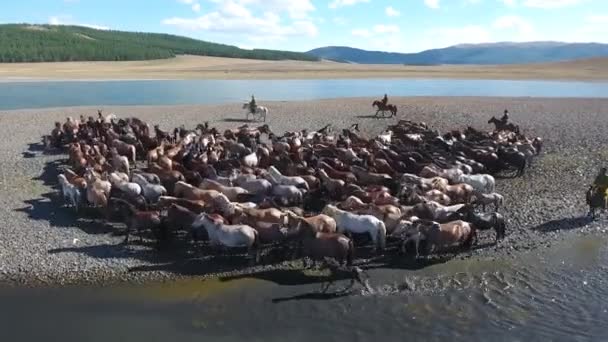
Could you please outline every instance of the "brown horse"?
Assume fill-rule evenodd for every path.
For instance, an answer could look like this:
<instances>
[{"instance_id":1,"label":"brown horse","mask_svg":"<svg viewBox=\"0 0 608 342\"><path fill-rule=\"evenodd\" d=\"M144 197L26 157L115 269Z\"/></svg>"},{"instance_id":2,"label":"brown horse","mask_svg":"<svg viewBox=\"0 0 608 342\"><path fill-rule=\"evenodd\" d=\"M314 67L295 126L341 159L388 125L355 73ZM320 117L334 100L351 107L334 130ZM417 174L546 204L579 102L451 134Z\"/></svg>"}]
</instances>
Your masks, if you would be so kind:
<instances>
[{"instance_id":1,"label":"brown horse","mask_svg":"<svg viewBox=\"0 0 608 342\"><path fill-rule=\"evenodd\" d=\"M449 222L444 224L440 224L436 222L423 220L419 220L414 223L415 228L412 230L409 238L404 240L404 245L410 241L414 241L416 245L416 255L418 255L418 246L421 240L426 242L425 249L426 254L433 252L442 252L451 247L458 246L463 246L469 249L477 240L477 233L475 228L471 223L460 220Z\"/></svg>"},{"instance_id":2,"label":"brown horse","mask_svg":"<svg viewBox=\"0 0 608 342\"><path fill-rule=\"evenodd\" d=\"M390 113L390 117L393 117L397 115L397 106L390 104L386 104L386 105L382 102L377 100L373 102L372 107L377 107L377 111L375 115L377 118L381 112L384 118L385 113L388 112Z\"/></svg>"},{"instance_id":3,"label":"brown horse","mask_svg":"<svg viewBox=\"0 0 608 342\"><path fill-rule=\"evenodd\" d=\"M350 266L354 258L354 245L351 239L342 234L336 233L318 233L313 225L302 218L295 228L289 229L285 235L289 238L294 238L301 242L302 257L307 257L315 261L321 261L327 258L333 258L341 264L345 263Z\"/></svg>"}]
</instances>

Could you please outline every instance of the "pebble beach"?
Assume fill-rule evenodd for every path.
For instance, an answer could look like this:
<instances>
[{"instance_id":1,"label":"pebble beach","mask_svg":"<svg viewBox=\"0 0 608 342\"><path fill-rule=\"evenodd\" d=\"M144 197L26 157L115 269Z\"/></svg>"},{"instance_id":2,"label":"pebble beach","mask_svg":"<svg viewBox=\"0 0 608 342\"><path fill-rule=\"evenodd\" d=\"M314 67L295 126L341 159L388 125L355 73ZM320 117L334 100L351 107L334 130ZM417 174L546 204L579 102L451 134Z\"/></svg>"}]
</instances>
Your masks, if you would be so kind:
<instances>
[{"instance_id":1,"label":"pebble beach","mask_svg":"<svg viewBox=\"0 0 608 342\"><path fill-rule=\"evenodd\" d=\"M147 243L124 245L121 225L109 226L92 217L77 215L68 208L63 208L55 187L57 168L67 155L43 152L41 136L49 133L55 121L64 121L67 116L96 115L98 108L121 117L137 116L152 125L157 123L165 130L181 125L191 128L205 121L221 129L230 128L246 124L240 104L193 106L163 106L79 107L8 111L0 112L0 177L0 283L37 285L98 284L169 279L186 276L204 276L248 271L246 267L218 267L211 258L181 251L157 252ZM602 232L601 222L590 222L586 217L585 192L601 165L607 164L608 99L579 99L431 97L401 98L392 97L390 101L399 107L398 117L391 119L373 119L372 98L362 98L293 102L264 102L271 109L266 123L276 132L321 128L329 123L339 130L358 122L363 133L374 136L399 119L425 122L430 126L443 132L468 126L489 130L494 128L486 123L490 117L500 115L505 108L510 111L512 121L520 125L527 136L541 136L544 140L544 150L523 177L498 179L497 191L505 196L505 208L500 210L508 219L507 238L497 246L491 244L492 238L482 236L480 243L484 247L458 256L493 259L544 248L573 234ZM285 265L262 265L257 268L285 267Z\"/></svg>"}]
</instances>

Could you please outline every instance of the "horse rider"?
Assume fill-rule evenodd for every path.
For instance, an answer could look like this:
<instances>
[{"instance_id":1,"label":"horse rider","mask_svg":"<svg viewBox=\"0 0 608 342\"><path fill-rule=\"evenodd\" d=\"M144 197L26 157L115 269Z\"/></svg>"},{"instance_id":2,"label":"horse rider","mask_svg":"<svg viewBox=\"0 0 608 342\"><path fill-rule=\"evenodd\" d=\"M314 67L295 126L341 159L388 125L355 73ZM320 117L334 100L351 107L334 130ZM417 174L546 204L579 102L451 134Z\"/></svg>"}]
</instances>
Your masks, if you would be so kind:
<instances>
[{"instance_id":1,"label":"horse rider","mask_svg":"<svg viewBox=\"0 0 608 342\"><path fill-rule=\"evenodd\" d=\"M251 101L249 103L249 108L250 112L255 114L257 107L256 101L254 96L252 94L251 99Z\"/></svg>"},{"instance_id":2,"label":"horse rider","mask_svg":"<svg viewBox=\"0 0 608 342\"><path fill-rule=\"evenodd\" d=\"M606 203L608 200L608 179L607 170L604 166L600 170L599 174L597 175L593 184L593 188L594 187L596 192L598 192L604 196L604 209L606 209Z\"/></svg>"},{"instance_id":3,"label":"horse rider","mask_svg":"<svg viewBox=\"0 0 608 342\"><path fill-rule=\"evenodd\" d=\"M509 113L507 109L505 109L504 113L501 119L501 123L504 125L506 125L508 123L509 119Z\"/></svg>"},{"instance_id":4,"label":"horse rider","mask_svg":"<svg viewBox=\"0 0 608 342\"><path fill-rule=\"evenodd\" d=\"M388 98L386 93L381 101L384 107L386 107L388 103Z\"/></svg>"},{"instance_id":5,"label":"horse rider","mask_svg":"<svg viewBox=\"0 0 608 342\"><path fill-rule=\"evenodd\" d=\"M372 292L368 282L369 275L359 267L355 266L342 266L333 259L325 258L322 265L321 269L327 269L331 272L327 283L322 288L322 293L326 293L331 285L337 280L342 279L350 279L350 285L342 291L344 292L349 290L357 283L367 290Z\"/></svg>"}]
</instances>

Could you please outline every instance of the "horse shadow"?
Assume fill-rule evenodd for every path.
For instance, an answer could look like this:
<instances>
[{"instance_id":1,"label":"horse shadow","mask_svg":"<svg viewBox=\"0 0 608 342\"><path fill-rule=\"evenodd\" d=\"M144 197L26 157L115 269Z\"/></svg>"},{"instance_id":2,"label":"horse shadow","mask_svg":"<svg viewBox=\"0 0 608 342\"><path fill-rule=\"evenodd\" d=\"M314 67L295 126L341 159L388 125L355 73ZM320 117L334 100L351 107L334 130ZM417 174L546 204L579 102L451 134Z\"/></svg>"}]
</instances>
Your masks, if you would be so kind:
<instances>
[{"instance_id":1,"label":"horse shadow","mask_svg":"<svg viewBox=\"0 0 608 342\"><path fill-rule=\"evenodd\" d=\"M592 218L588 216L582 216L580 217L564 218L562 219L552 220L531 228L531 230L543 233L548 233L560 230L569 230L578 229L586 226L593 222Z\"/></svg>"},{"instance_id":2,"label":"horse shadow","mask_svg":"<svg viewBox=\"0 0 608 342\"><path fill-rule=\"evenodd\" d=\"M81 208L78 214L72 209L58 206L57 203L62 200L57 193L46 193L40 198L24 201L27 206L15 209L15 211L27 214L29 219L48 222L51 227L75 227L89 234L101 234L116 233L116 228L112 225L106 222L99 213L88 208Z\"/></svg>"},{"instance_id":3,"label":"horse shadow","mask_svg":"<svg viewBox=\"0 0 608 342\"><path fill-rule=\"evenodd\" d=\"M361 119L383 119L385 118L381 116L371 115L358 115L353 117Z\"/></svg>"},{"instance_id":4,"label":"horse shadow","mask_svg":"<svg viewBox=\"0 0 608 342\"><path fill-rule=\"evenodd\" d=\"M42 173L38 177L34 177L32 180L38 181L42 181L45 186L50 186L54 188L54 189L58 189L58 183L57 178L61 171L61 166L64 165L61 160L55 160L57 161L52 161L45 164Z\"/></svg>"},{"instance_id":5,"label":"horse shadow","mask_svg":"<svg viewBox=\"0 0 608 342\"><path fill-rule=\"evenodd\" d=\"M36 142L34 143L28 143L28 147L25 153L24 151L23 153L24 157L28 158L32 158L30 157L26 157L26 153L29 155L33 155L34 156L40 153L46 155L55 155L64 154L63 150L59 148L48 148L41 142Z\"/></svg>"},{"instance_id":6,"label":"horse shadow","mask_svg":"<svg viewBox=\"0 0 608 342\"><path fill-rule=\"evenodd\" d=\"M389 255L385 255L381 258L377 260L371 265L366 266L365 269L393 269L414 271L423 269L435 265L447 263L453 259L453 255L442 254L438 255L423 256L418 258L407 255L401 256Z\"/></svg>"},{"instance_id":7,"label":"horse shadow","mask_svg":"<svg viewBox=\"0 0 608 342\"><path fill-rule=\"evenodd\" d=\"M222 122L241 123L253 123L258 121L256 121L251 119L239 118L225 118L221 120Z\"/></svg>"}]
</instances>

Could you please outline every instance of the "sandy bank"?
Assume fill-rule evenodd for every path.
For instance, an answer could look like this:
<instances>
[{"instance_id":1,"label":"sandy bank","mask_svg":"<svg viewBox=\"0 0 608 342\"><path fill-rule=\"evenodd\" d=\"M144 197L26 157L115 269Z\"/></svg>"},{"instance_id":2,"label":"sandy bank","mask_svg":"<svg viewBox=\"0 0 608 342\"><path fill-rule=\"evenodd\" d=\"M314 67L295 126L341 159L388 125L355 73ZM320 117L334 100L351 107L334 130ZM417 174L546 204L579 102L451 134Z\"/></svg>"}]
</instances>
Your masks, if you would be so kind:
<instances>
[{"instance_id":1,"label":"sandy bank","mask_svg":"<svg viewBox=\"0 0 608 342\"><path fill-rule=\"evenodd\" d=\"M173 59L145 61L115 62L81 62L0 64L0 80L8 81L31 80L86 80L165 79L320 79L351 78L447 78L470 79L515 79L576 80L601 81L608 80L608 59L596 59L557 63L491 66L478 66L474 65L462 66L424 66L348 64L325 61L319 62L287 61L269 61L191 56L181 56Z\"/></svg>"}]
</instances>

